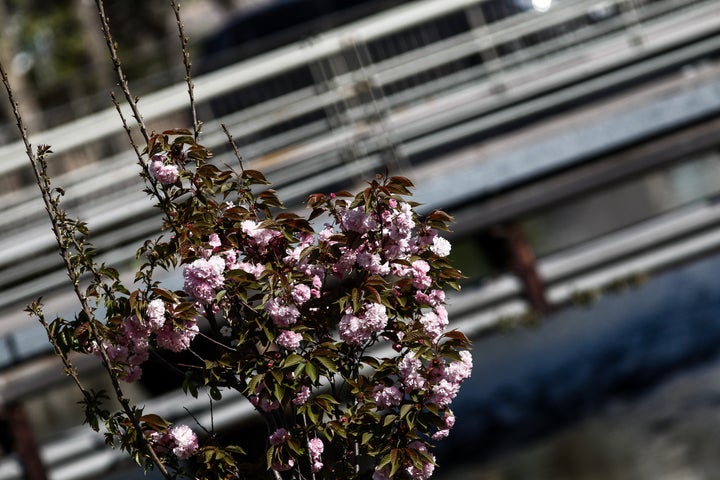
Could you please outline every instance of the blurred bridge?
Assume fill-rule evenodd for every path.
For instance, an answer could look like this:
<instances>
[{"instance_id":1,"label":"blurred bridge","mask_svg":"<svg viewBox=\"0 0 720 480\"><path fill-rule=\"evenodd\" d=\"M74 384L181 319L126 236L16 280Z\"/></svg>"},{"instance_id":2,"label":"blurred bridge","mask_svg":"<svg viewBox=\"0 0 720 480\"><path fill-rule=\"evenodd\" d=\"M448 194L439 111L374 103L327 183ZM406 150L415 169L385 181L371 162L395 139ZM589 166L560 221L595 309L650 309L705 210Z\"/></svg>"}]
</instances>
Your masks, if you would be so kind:
<instances>
[{"instance_id":1,"label":"blurred bridge","mask_svg":"<svg viewBox=\"0 0 720 480\"><path fill-rule=\"evenodd\" d=\"M291 208L299 208L308 193L351 187L386 167L415 180L417 197L428 208L443 208L455 215L454 249L472 281L450 302L453 325L475 336L505 317L563 305L577 295L638 273L652 273L714 251L720 244L720 210L714 200L720 191L720 64L720 2L708 0L555 0L548 11L537 11L528 0L427 0L410 2L197 77L196 98L203 125L202 142L215 152L215 162L234 164L221 124L229 128L249 166L264 171ZM49 370L44 333L22 313L25 304L42 294L48 310L68 315L75 307L21 144L0 145L0 404L18 401L54 384L60 379ZM100 259L129 274L139 242L158 233L159 219L145 193L115 109L108 109L31 137L33 144L51 144L55 153L50 161L56 185L66 189L65 207L88 222ZM86 478L118 461L85 431L75 437L42 446L53 479ZM186 84L178 84L143 97L139 104L147 124L158 130L189 125ZM0 459L0 480L21 478L23 472L15 456ZM228 423L236 422L247 412L228 399ZM178 400L165 398L163 405L178 405Z\"/></svg>"}]
</instances>

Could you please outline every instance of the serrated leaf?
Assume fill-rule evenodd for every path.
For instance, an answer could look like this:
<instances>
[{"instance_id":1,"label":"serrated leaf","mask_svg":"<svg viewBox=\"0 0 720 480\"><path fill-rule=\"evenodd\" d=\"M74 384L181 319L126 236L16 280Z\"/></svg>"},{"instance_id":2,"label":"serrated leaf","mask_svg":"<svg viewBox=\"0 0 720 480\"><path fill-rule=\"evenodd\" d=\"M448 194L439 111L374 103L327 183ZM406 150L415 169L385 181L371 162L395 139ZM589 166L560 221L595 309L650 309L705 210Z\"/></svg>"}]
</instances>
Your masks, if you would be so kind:
<instances>
[{"instance_id":1,"label":"serrated leaf","mask_svg":"<svg viewBox=\"0 0 720 480\"><path fill-rule=\"evenodd\" d=\"M316 368L312 363L308 362L305 366L305 372L313 383L317 382L318 378L318 373Z\"/></svg>"},{"instance_id":2,"label":"serrated leaf","mask_svg":"<svg viewBox=\"0 0 720 480\"><path fill-rule=\"evenodd\" d=\"M391 450L390 457L390 463L391 467L390 474L389 473L390 478L393 478L399 469L400 465L399 458L398 460L399 453L399 449L395 449L397 448Z\"/></svg>"},{"instance_id":3,"label":"serrated leaf","mask_svg":"<svg viewBox=\"0 0 720 480\"><path fill-rule=\"evenodd\" d=\"M270 184L266 178L262 172L255 170L249 169L245 169L242 174L243 178L251 179L258 183L263 184Z\"/></svg>"},{"instance_id":4,"label":"serrated leaf","mask_svg":"<svg viewBox=\"0 0 720 480\"><path fill-rule=\"evenodd\" d=\"M164 431L170 424L170 423L158 415L154 414L149 414L141 416L138 420L144 423L149 428L155 431Z\"/></svg>"},{"instance_id":5,"label":"serrated leaf","mask_svg":"<svg viewBox=\"0 0 720 480\"><path fill-rule=\"evenodd\" d=\"M318 356L313 359L315 360L321 364L329 371L333 373L337 373L338 369L334 361L330 358L322 356Z\"/></svg>"},{"instance_id":6,"label":"serrated leaf","mask_svg":"<svg viewBox=\"0 0 720 480\"><path fill-rule=\"evenodd\" d=\"M329 402L334 405L336 405L340 403L336 398L329 394L325 393L316 396L316 399L320 399L325 400Z\"/></svg>"},{"instance_id":7,"label":"serrated leaf","mask_svg":"<svg viewBox=\"0 0 720 480\"><path fill-rule=\"evenodd\" d=\"M297 354L291 352L285 360L284 364L282 365L285 367L290 367L296 365L300 363L305 362L305 358Z\"/></svg>"}]
</instances>

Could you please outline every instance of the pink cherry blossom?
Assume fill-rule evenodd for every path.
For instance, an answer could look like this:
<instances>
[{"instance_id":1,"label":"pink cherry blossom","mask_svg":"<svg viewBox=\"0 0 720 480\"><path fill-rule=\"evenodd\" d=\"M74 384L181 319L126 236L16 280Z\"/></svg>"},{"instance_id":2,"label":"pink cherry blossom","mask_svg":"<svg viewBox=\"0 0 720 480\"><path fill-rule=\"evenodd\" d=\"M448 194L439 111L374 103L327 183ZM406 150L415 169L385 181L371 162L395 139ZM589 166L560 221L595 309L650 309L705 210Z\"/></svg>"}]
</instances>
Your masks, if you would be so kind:
<instances>
[{"instance_id":1,"label":"pink cherry blossom","mask_svg":"<svg viewBox=\"0 0 720 480\"><path fill-rule=\"evenodd\" d=\"M224 275L225 265L225 260L220 256L213 256L208 259L198 259L186 266L183 273L184 279L184 290L198 300L204 302L209 303L214 301L217 291L223 286L225 279Z\"/></svg>"},{"instance_id":2,"label":"pink cherry blossom","mask_svg":"<svg viewBox=\"0 0 720 480\"><path fill-rule=\"evenodd\" d=\"M426 445L418 440L409 444L408 447L427 454L432 458L433 462L425 462L421 468L418 468L413 465L409 465L406 469L406 471L412 480L426 480L432 476L435 467L434 462L435 458L434 455L428 453Z\"/></svg>"},{"instance_id":3,"label":"pink cherry blossom","mask_svg":"<svg viewBox=\"0 0 720 480\"><path fill-rule=\"evenodd\" d=\"M146 311L147 321L151 331L156 332L162 328L165 322L165 305L162 299L157 298L149 302Z\"/></svg>"},{"instance_id":4,"label":"pink cherry blossom","mask_svg":"<svg viewBox=\"0 0 720 480\"><path fill-rule=\"evenodd\" d=\"M294 350L298 348L302 339L302 334L294 332L290 330L283 330L280 334L276 339L276 343L284 348L288 350Z\"/></svg>"},{"instance_id":5,"label":"pink cherry blossom","mask_svg":"<svg viewBox=\"0 0 720 480\"><path fill-rule=\"evenodd\" d=\"M355 345L359 345L369 340L371 333L365 329L360 318L352 314L344 314L338 325L339 334L341 339L347 343Z\"/></svg>"},{"instance_id":6,"label":"pink cherry blossom","mask_svg":"<svg viewBox=\"0 0 720 480\"><path fill-rule=\"evenodd\" d=\"M292 401L296 405L302 405L307 402L311 394L311 389L307 386L303 385L296 393Z\"/></svg>"},{"instance_id":7,"label":"pink cherry blossom","mask_svg":"<svg viewBox=\"0 0 720 480\"><path fill-rule=\"evenodd\" d=\"M179 352L187 349L194 338L199 332L199 328L196 321L191 321L181 327L177 327L171 322L167 322L157 333L156 340L159 347L175 352Z\"/></svg>"},{"instance_id":8,"label":"pink cherry blossom","mask_svg":"<svg viewBox=\"0 0 720 480\"><path fill-rule=\"evenodd\" d=\"M445 257L449 255L451 250L451 246L450 242L443 238L438 236L434 237L432 246L430 248L431 251L440 257Z\"/></svg>"},{"instance_id":9,"label":"pink cherry blossom","mask_svg":"<svg viewBox=\"0 0 720 480\"><path fill-rule=\"evenodd\" d=\"M149 165L149 170L152 176L159 182L164 185L170 185L176 182L179 177L179 172L177 166L173 165L166 165L166 156L162 154L154 154Z\"/></svg>"},{"instance_id":10,"label":"pink cherry blossom","mask_svg":"<svg viewBox=\"0 0 720 480\"><path fill-rule=\"evenodd\" d=\"M283 428L279 428L273 432L269 437L269 441L271 445L275 445L276 446L284 443L290 439L290 435L287 429Z\"/></svg>"},{"instance_id":11,"label":"pink cherry blossom","mask_svg":"<svg viewBox=\"0 0 720 480\"><path fill-rule=\"evenodd\" d=\"M295 303L300 306L307 302L311 297L312 292L310 287L304 284L299 284L294 287L291 295Z\"/></svg>"},{"instance_id":12,"label":"pink cherry blossom","mask_svg":"<svg viewBox=\"0 0 720 480\"><path fill-rule=\"evenodd\" d=\"M370 214L366 214L363 207L357 207L352 209L344 210L340 212L340 224L343 229L360 233L365 233L377 227L377 223Z\"/></svg>"},{"instance_id":13,"label":"pink cherry blossom","mask_svg":"<svg viewBox=\"0 0 720 480\"><path fill-rule=\"evenodd\" d=\"M264 308L276 326L283 327L294 325L300 316L300 312L295 305L286 303L282 298L272 298L266 302Z\"/></svg>"},{"instance_id":14,"label":"pink cherry blossom","mask_svg":"<svg viewBox=\"0 0 720 480\"><path fill-rule=\"evenodd\" d=\"M395 386L390 386L376 385L373 389L373 398L380 409L386 409L393 406L397 406L401 403L403 396L399 389Z\"/></svg>"},{"instance_id":15,"label":"pink cherry blossom","mask_svg":"<svg viewBox=\"0 0 720 480\"><path fill-rule=\"evenodd\" d=\"M308 450L310 454L312 467L311 467L313 472L317 472L323 467L323 463L321 461L321 456L324 450L324 445L321 439L317 438L311 438L308 443Z\"/></svg>"},{"instance_id":16,"label":"pink cherry blossom","mask_svg":"<svg viewBox=\"0 0 720 480\"><path fill-rule=\"evenodd\" d=\"M424 332L428 335L433 342L436 343L444 332L448 322L446 310L442 307L437 307L436 310L424 312L420 318L420 323L422 324Z\"/></svg>"},{"instance_id":17,"label":"pink cherry blossom","mask_svg":"<svg viewBox=\"0 0 720 480\"><path fill-rule=\"evenodd\" d=\"M180 459L188 459L198 448L198 442L196 434L186 425L177 425L170 428L168 432L169 436L174 440L174 446L172 449L173 453Z\"/></svg>"}]
</instances>

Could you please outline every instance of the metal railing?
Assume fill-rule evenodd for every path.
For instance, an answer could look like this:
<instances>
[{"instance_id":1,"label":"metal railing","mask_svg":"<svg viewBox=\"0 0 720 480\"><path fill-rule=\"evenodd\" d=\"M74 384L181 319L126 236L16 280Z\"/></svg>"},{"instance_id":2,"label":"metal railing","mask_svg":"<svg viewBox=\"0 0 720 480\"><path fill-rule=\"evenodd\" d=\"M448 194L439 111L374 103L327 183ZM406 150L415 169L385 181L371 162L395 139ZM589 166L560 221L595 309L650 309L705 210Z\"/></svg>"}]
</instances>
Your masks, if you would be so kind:
<instances>
[{"instance_id":1,"label":"metal railing","mask_svg":"<svg viewBox=\"0 0 720 480\"><path fill-rule=\"evenodd\" d=\"M549 12L519 11L513 15L489 17L489 0L429 0L409 3L348 26L196 78L196 97L202 116L207 119L202 141L216 152L216 161L232 163L220 124L228 125L249 164L265 171L283 196L294 206L308 193L350 183L388 165L396 169L423 169L442 153L444 162L461 146L470 145L529 117L553 113L597 95L621 89L720 51L720 10L718 2L710 0L605 1L600 15L595 0L559 2ZM56 183L66 189L66 207L89 221L101 260L121 265L133 257L138 240L157 232L151 201L144 196L134 159L128 151L118 151L57 176ZM0 289L0 309L16 308L29 299L60 287L65 280L35 187L31 185L4 192L0 204ZM123 132L114 109L94 114L33 137L32 142L51 144L59 164L82 150L112 151ZM139 105L148 124L174 127L183 122L187 104L186 86L181 83L142 98ZM0 147L0 172L4 178L22 177L26 162L20 143ZM247 98L269 98L235 112L233 106L248 104ZM2 331L13 331L14 322L3 321Z\"/></svg>"}]
</instances>

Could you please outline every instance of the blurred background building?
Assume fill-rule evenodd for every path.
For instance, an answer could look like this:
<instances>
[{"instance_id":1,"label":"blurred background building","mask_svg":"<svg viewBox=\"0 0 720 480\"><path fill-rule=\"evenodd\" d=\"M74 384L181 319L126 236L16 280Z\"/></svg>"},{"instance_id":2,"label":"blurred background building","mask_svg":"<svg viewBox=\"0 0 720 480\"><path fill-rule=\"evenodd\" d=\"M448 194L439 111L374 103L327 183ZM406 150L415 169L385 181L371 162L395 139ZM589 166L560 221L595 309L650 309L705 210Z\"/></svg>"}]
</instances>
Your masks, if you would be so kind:
<instances>
[{"instance_id":1,"label":"blurred background building","mask_svg":"<svg viewBox=\"0 0 720 480\"><path fill-rule=\"evenodd\" d=\"M220 124L228 126L249 166L264 171L291 208L300 209L307 194L359 186L363 179L386 170L412 178L424 212L439 207L455 216L452 256L467 276L462 292L450 298L451 324L474 338L475 372L456 401L457 427L440 449L438 479L717 479L720 438L720 373L716 364L720 336L719 227L720 159L720 2L709 0L187 0L182 9L191 43L203 143L214 150L216 161L234 163ZM133 153L106 92L115 85L91 1L0 0L0 50L36 143L52 144L51 170L70 211L88 221L100 259L130 275L139 243L158 232L159 220L143 191ZM40 327L22 311L27 303L42 295L47 313L71 316L75 308L48 223L6 102L0 104L0 480L132 478L122 455L104 447L102 438L82 426L77 394L65 380ZM134 0L107 3L127 73L147 123L157 130L191 125L174 15L163 3ZM181 400L150 368L131 394L152 410L172 418L210 419L206 400ZM243 428L253 412L230 394L212 412L218 428ZM78 364L91 381L102 387L93 358ZM180 285L177 275L167 274L169 285Z\"/></svg>"}]
</instances>

